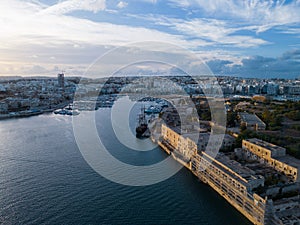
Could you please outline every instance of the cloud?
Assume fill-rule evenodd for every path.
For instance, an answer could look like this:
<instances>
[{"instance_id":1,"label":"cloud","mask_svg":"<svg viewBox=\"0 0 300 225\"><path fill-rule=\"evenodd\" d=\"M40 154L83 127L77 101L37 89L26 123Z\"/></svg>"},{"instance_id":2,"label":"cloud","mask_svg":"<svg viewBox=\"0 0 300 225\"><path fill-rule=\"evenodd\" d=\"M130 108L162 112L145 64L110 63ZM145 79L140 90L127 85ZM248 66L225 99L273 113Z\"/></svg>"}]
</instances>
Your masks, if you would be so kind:
<instances>
[{"instance_id":1,"label":"cloud","mask_svg":"<svg viewBox=\"0 0 300 225\"><path fill-rule=\"evenodd\" d=\"M293 61L299 62L300 64L300 49L294 49L296 50L289 51L283 54L281 58L280 56L280 59L288 61L292 60Z\"/></svg>"},{"instance_id":2,"label":"cloud","mask_svg":"<svg viewBox=\"0 0 300 225\"><path fill-rule=\"evenodd\" d=\"M207 62L207 64L215 74L222 74L224 73L224 69L232 64L233 64L233 62L228 60L223 60L217 59L215 60L211 60Z\"/></svg>"},{"instance_id":3,"label":"cloud","mask_svg":"<svg viewBox=\"0 0 300 225\"><path fill-rule=\"evenodd\" d=\"M286 27L288 28L280 29L281 34L282 33L291 34L298 34L299 36L300 32L300 28L290 27Z\"/></svg>"},{"instance_id":4,"label":"cloud","mask_svg":"<svg viewBox=\"0 0 300 225\"><path fill-rule=\"evenodd\" d=\"M257 32L262 32L277 26L292 24L300 22L300 1L271 0L255 0L251 1L245 0L216 0L212 1L202 0L169 0L170 3L175 6L187 8L191 8L195 9L195 6L202 11L205 15L202 16L210 17L213 16L216 18L223 18L232 19L234 22L237 18L243 20L245 23L257 25L256 28Z\"/></svg>"},{"instance_id":5,"label":"cloud","mask_svg":"<svg viewBox=\"0 0 300 225\"><path fill-rule=\"evenodd\" d=\"M164 26L178 32L179 34L184 35L187 40L200 40L203 42L203 46L212 45L217 46L215 45L245 48L254 47L262 45L269 44L269 42L260 38L254 37L250 35L242 35L237 33L245 30L252 31L257 28L254 26L236 25L224 20L202 18L186 19L182 19L172 18L164 16L152 15L129 15L129 16L140 19L146 20L152 22L157 25Z\"/></svg>"},{"instance_id":6,"label":"cloud","mask_svg":"<svg viewBox=\"0 0 300 225\"><path fill-rule=\"evenodd\" d=\"M212 60L207 63L211 69L215 74L230 75L234 75L248 77L273 78L294 78L299 77L300 73L300 49L286 52L279 57L274 58L272 57L254 56L242 59L240 65L235 65L232 61L220 60Z\"/></svg>"},{"instance_id":7,"label":"cloud","mask_svg":"<svg viewBox=\"0 0 300 225\"><path fill-rule=\"evenodd\" d=\"M146 14L129 7L135 4L140 4L138 0L128 6L126 1L119 0L107 5L105 0L75 0L55 1L59 2L50 6L42 3L37 0L10 0L2 3L0 9L0 25L1 29L0 40L0 53L1 71L9 73L23 73L38 71L43 69L34 66L39 65L51 73L53 65L83 73L87 65L110 49L130 43L150 40L174 44L193 51L202 59L210 63L217 73L228 74L265 74L267 69L272 74L286 74L283 68L295 75L299 56L297 51L288 52L276 58L258 57L246 57L245 49L258 52L256 48L270 43L263 38L272 38L268 35L260 36L258 34L276 26L276 32L282 33L297 34L299 18L298 14L300 1L285 3L281 1L269 1L255 0L251 1L225 0L206 1L202 0L167 0L174 5L181 5L187 8L196 6L197 14L177 14L178 9L169 9L176 11L176 15L166 14L165 16L154 14ZM182 64L191 66L188 59L182 59L179 54L170 49L161 47L151 46L153 54L177 58ZM110 10L115 10L117 2L119 8L128 7L129 11L140 13L133 15L124 15L122 10L117 11L118 14L105 17ZM104 72L109 67L120 65L119 58L105 64ZM137 49L130 48L122 57L132 57ZM158 1L148 0L140 0L144 3L154 4ZM84 11L80 17L75 17L74 11ZM288 29L284 29L281 25L288 25ZM91 17L91 12L98 14Z\"/></svg>"},{"instance_id":8,"label":"cloud","mask_svg":"<svg viewBox=\"0 0 300 225\"><path fill-rule=\"evenodd\" d=\"M117 8L122 9L128 6L128 3L123 1L121 1L117 4Z\"/></svg>"},{"instance_id":9,"label":"cloud","mask_svg":"<svg viewBox=\"0 0 300 225\"><path fill-rule=\"evenodd\" d=\"M160 75L165 74L169 71L171 66L163 63L157 62L139 62L124 67L114 73L114 75Z\"/></svg>"},{"instance_id":10,"label":"cloud","mask_svg":"<svg viewBox=\"0 0 300 225\"><path fill-rule=\"evenodd\" d=\"M61 46L61 44L76 43L80 44L82 43L98 45L119 46L131 42L138 42L147 40L151 40L175 43L182 46L191 47L196 44L201 44L200 41L186 41L182 35L174 35L154 29L127 25L121 25L105 22L94 22L90 20L73 17L68 15L63 15L67 12L77 9L96 10L103 7L96 4L98 1L69 1L62 2L50 7L42 6L37 4L12 0L12 2L4 3L0 9L0 24L1 30L0 41L4 44L0 47L15 48L19 49L22 45L35 44L54 46ZM87 3L93 3L91 6ZM67 6L71 6L69 9Z\"/></svg>"},{"instance_id":11,"label":"cloud","mask_svg":"<svg viewBox=\"0 0 300 225\"><path fill-rule=\"evenodd\" d=\"M31 76L37 76L41 75L46 76L56 76L58 72L65 71L66 71L66 74L71 75L83 75L86 70L86 65L77 65L75 66L71 64L57 64L55 65L39 63L38 64L30 63L18 63L20 64L12 63L6 63L8 62L2 63L1 61L1 71L0 78L2 74L3 75L10 75Z\"/></svg>"},{"instance_id":12,"label":"cloud","mask_svg":"<svg viewBox=\"0 0 300 225\"><path fill-rule=\"evenodd\" d=\"M25 72L24 70L25 73L30 74L45 74L49 72L47 69L39 65L36 65L32 66L33 67L29 69Z\"/></svg>"},{"instance_id":13,"label":"cloud","mask_svg":"<svg viewBox=\"0 0 300 225\"><path fill-rule=\"evenodd\" d=\"M268 43L267 41L247 35L237 35L236 32L247 28L241 27L234 27L226 22L221 20L211 19L206 19L196 18L198 19L186 20L188 21L178 20L177 22L173 20L173 24L171 26L178 31L182 32L189 36L200 38L206 40L211 41L215 44L228 45L239 47L252 47L257 46Z\"/></svg>"},{"instance_id":14,"label":"cloud","mask_svg":"<svg viewBox=\"0 0 300 225\"><path fill-rule=\"evenodd\" d=\"M152 4L156 4L158 2L158 0L137 0L138 1L146 2L146 3L152 3ZM135 0L136 1L136 0Z\"/></svg>"},{"instance_id":15,"label":"cloud","mask_svg":"<svg viewBox=\"0 0 300 225\"><path fill-rule=\"evenodd\" d=\"M56 15L69 13L70 12L79 10L90 11L94 12L95 13L99 11L101 11L105 9L105 0L66 0L61 2L60 2L52 6L48 7L42 11L40 12L43 14L56 14Z\"/></svg>"}]
</instances>

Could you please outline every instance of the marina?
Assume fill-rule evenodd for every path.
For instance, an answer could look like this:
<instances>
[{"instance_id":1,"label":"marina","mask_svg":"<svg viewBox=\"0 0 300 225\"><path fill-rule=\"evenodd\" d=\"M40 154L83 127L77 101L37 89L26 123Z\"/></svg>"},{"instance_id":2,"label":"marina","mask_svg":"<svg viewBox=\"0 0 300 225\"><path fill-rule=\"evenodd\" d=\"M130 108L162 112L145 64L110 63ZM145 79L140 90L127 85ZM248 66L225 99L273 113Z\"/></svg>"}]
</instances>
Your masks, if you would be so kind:
<instances>
[{"instance_id":1,"label":"marina","mask_svg":"<svg viewBox=\"0 0 300 225\"><path fill-rule=\"evenodd\" d=\"M61 109L58 109L54 111L54 114L67 115L71 116L75 116L80 114L78 110L74 109L73 104L69 104L69 105Z\"/></svg>"}]
</instances>

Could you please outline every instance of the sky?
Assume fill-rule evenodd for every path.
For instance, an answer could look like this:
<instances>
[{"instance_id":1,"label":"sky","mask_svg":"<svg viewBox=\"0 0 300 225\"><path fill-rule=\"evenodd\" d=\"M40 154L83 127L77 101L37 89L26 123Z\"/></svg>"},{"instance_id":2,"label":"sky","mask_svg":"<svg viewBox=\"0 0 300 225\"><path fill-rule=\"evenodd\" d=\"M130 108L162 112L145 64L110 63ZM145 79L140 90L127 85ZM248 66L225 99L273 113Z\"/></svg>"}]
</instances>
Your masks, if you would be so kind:
<instances>
[{"instance_id":1,"label":"sky","mask_svg":"<svg viewBox=\"0 0 300 225\"><path fill-rule=\"evenodd\" d=\"M139 74L147 73L152 74L168 74L176 67L183 69L188 68L196 73L201 73L198 67L192 68L196 63L192 63L186 55L186 52L196 57L210 68L213 74L265 78L293 78L300 77L300 0L163 0L32 0L14 0L6 1L2 0L0 10L0 76L7 75L19 75L23 76L38 75L55 75L61 71L65 71L66 75L83 75L89 73L89 68L104 56L113 53L109 61L102 62L97 75L103 77L126 66L126 73ZM149 61L155 61L155 55L160 63L137 62L140 55L144 61L149 55ZM183 48L184 54L177 49Z\"/></svg>"}]
</instances>

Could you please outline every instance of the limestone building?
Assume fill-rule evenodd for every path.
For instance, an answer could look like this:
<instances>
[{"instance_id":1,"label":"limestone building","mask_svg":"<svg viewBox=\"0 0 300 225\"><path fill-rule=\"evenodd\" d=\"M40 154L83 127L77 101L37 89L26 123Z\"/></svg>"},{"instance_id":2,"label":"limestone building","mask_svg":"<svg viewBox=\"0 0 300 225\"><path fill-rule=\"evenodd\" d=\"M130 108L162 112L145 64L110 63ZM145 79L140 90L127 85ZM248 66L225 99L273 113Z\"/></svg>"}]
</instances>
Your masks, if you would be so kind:
<instances>
[{"instance_id":1,"label":"limestone building","mask_svg":"<svg viewBox=\"0 0 300 225\"><path fill-rule=\"evenodd\" d=\"M300 178L298 173L300 168L300 160L290 156L286 155L286 149L282 147L254 138L246 140L243 140L242 144L242 148L248 156L258 160L271 166L276 170L283 173L294 181L300 182Z\"/></svg>"}]
</instances>

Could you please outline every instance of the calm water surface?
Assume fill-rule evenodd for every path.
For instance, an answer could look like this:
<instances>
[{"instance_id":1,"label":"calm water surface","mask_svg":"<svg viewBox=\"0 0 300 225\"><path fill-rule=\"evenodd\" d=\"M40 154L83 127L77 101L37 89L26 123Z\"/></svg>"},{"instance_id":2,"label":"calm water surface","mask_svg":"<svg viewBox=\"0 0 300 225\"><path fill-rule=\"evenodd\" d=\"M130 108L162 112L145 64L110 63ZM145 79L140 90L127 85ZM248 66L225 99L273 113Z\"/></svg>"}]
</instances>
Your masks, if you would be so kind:
<instances>
[{"instance_id":1,"label":"calm water surface","mask_svg":"<svg viewBox=\"0 0 300 225\"><path fill-rule=\"evenodd\" d=\"M219 196L207 186L198 181L190 172L185 169L180 170L177 174L165 181L154 185L143 187L130 187L110 182L93 171L83 159L74 139L71 117L51 114L47 114L33 117L0 121L0 224L176 224L231 225L251 225L248 221ZM120 144L115 137L109 121L110 109L98 109L97 114L97 122L99 134L105 136L105 144L111 151L112 155L125 162L138 165L148 165L163 160L167 155L158 148L148 152L139 152L130 150Z\"/></svg>"}]
</instances>

